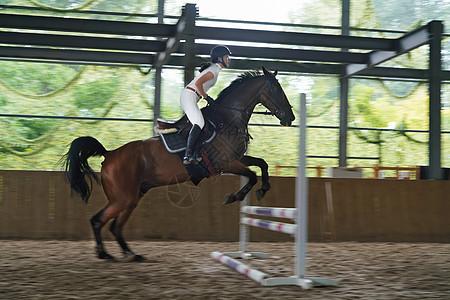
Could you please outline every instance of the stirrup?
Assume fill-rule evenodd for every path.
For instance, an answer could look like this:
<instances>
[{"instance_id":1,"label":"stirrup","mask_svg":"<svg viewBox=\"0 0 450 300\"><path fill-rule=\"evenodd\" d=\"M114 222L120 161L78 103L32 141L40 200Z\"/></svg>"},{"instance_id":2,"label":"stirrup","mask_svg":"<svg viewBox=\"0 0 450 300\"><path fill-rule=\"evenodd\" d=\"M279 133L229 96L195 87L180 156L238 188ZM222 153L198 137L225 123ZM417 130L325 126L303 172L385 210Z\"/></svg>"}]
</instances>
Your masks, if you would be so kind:
<instances>
[{"instance_id":1,"label":"stirrup","mask_svg":"<svg viewBox=\"0 0 450 300\"><path fill-rule=\"evenodd\" d=\"M199 153L194 153L194 158L197 162L201 162L203 159L201 154Z\"/></svg>"},{"instance_id":2,"label":"stirrup","mask_svg":"<svg viewBox=\"0 0 450 300\"><path fill-rule=\"evenodd\" d=\"M201 160L201 157L199 161L199 156L194 153L193 155L189 157L189 163L191 163L195 165L198 165Z\"/></svg>"},{"instance_id":3,"label":"stirrup","mask_svg":"<svg viewBox=\"0 0 450 300\"><path fill-rule=\"evenodd\" d=\"M192 164L196 165L203 159L200 157L196 157L192 156L188 157L186 155L183 159L183 163L184 165L188 165L192 163Z\"/></svg>"},{"instance_id":4,"label":"stirrup","mask_svg":"<svg viewBox=\"0 0 450 300\"><path fill-rule=\"evenodd\" d=\"M183 164L186 165L192 164L191 163L192 161L191 160L188 156L185 156L183 159Z\"/></svg>"}]
</instances>

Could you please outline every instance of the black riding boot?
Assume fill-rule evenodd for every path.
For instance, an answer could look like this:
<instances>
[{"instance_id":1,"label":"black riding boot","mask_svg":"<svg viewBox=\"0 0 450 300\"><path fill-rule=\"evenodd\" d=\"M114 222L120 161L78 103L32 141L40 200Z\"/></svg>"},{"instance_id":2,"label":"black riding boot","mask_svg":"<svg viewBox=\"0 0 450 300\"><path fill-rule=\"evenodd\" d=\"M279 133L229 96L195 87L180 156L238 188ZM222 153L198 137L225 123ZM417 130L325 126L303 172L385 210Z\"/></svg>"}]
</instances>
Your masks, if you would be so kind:
<instances>
[{"instance_id":1,"label":"black riding boot","mask_svg":"<svg viewBox=\"0 0 450 300\"><path fill-rule=\"evenodd\" d=\"M201 157L197 154L195 152L196 144L199 136L202 130L198 125L194 125L190 131L187 142L186 153L185 151L185 156L183 159L183 164L189 164L193 162L197 164L199 157L201 161Z\"/></svg>"}]
</instances>

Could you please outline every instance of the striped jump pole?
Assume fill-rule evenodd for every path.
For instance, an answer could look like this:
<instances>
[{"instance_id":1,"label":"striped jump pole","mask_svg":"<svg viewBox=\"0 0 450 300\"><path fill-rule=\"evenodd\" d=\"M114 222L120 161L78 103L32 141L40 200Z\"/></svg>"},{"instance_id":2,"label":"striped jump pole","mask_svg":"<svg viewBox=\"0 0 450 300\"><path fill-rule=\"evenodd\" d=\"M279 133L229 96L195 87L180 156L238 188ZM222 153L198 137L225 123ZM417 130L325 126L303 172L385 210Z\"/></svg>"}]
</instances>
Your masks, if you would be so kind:
<instances>
[{"instance_id":1,"label":"striped jump pole","mask_svg":"<svg viewBox=\"0 0 450 300\"><path fill-rule=\"evenodd\" d=\"M256 219L247 217L243 217L242 219L241 217L241 223L244 224L256 227L258 227L270 230L284 233L293 235L295 234L297 225L267 220Z\"/></svg>"},{"instance_id":2,"label":"striped jump pole","mask_svg":"<svg viewBox=\"0 0 450 300\"><path fill-rule=\"evenodd\" d=\"M270 277L265 273L258 270L252 268L244 264L239 261L224 254L216 251L211 252L211 257L217 260L223 264L246 276L251 279L263 285L265 279Z\"/></svg>"},{"instance_id":3,"label":"striped jump pole","mask_svg":"<svg viewBox=\"0 0 450 300\"><path fill-rule=\"evenodd\" d=\"M265 216L281 218L284 218L288 219L295 220L296 215L296 209L294 208L282 208L270 207L250 206L245 206L241 207L241 213L242 213Z\"/></svg>"},{"instance_id":4,"label":"striped jump pole","mask_svg":"<svg viewBox=\"0 0 450 300\"><path fill-rule=\"evenodd\" d=\"M264 286L291 285L296 285L300 286L304 289L308 289L312 288L314 284L312 280L308 279L304 279L298 278L294 276L288 277L272 277L268 274L252 268L245 264L225 254L220 252L215 251L210 254L212 258L218 260L219 262L244 275L258 283Z\"/></svg>"}]
</instances>

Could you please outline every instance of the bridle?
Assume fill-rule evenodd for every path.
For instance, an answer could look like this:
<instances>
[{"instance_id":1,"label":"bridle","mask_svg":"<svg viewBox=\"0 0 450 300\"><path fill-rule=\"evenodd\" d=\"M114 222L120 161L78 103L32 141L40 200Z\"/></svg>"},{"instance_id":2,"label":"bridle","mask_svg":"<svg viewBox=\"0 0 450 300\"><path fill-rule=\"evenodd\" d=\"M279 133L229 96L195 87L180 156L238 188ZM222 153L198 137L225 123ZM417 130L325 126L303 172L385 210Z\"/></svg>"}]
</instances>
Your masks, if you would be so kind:
<instances>
[{"instance_id":1,"label":"bridle","mask_svg":"<svg viewBox=\"0 0 450 300\"><path fill-rule=\"evenodd\" d=\"M267 85L272 97L274 105L275 105L275 112L272 112L269 114L273 115L278 116L276 117L282 118L285 116L285 112L281 105L280 104L273 87L272 86L271 81L273 81L273 79L271 78L267 78L266 76L266 80L265 85Z\"/></svg>"},{"instance_id":2,"label":"bridle","mask_svg":"<svg viewBox=\"0 0 450 300\"><path fill-rule=\"evenodd\" d=\"M286 114L284 110L280 104L278 98L276 97L276 93L273 87L272 86L271 81L273 81L273 79L265 76L265 82L263 87L263 89L266 85L269 90L273 100L273 104L275 105L275 110L273 113L272 111L268 112L248 112L247 109L243 109L231 107L223 106L218 107L218 108L238 111L240 112L245 111L247 115L254 114L259 114L276 116L280 118L283 118Z\"/></svg>"}]
</instances>

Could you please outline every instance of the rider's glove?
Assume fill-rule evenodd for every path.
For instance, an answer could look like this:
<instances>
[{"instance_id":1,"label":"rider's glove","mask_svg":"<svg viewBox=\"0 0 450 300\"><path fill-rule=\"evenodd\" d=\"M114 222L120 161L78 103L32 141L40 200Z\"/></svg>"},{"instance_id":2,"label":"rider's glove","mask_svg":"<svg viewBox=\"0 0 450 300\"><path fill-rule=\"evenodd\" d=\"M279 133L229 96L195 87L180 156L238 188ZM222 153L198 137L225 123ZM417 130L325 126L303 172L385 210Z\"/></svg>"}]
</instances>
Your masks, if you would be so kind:
<instances>
[{"instance_id":1,"label":"rider's glove","mask_svg":"<svg viewBox=\"0 0 450 300\"><path fill-rule=\"evenodd\" d=\"M212 107L215 105L215 102L213 98L208 95L206 98L205 98L209 105Z\"/></svg>"}]
</instances>

